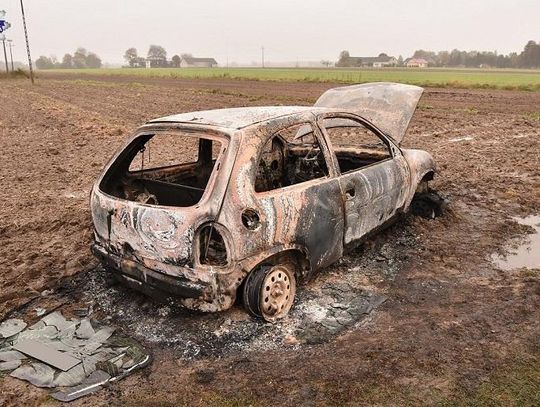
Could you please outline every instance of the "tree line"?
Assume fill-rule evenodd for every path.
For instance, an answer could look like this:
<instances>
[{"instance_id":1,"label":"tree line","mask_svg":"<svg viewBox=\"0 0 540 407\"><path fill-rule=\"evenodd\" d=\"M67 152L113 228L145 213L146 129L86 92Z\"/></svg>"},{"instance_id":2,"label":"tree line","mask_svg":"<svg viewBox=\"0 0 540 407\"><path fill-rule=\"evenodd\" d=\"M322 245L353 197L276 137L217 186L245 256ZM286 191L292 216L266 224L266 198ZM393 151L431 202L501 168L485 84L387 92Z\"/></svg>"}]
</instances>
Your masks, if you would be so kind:
<instances>
[{"instance_id":1,"label":"tree line","mask_svg":"<svg viewBox=\"0 0 540 407\"><path fill-rule=\"evenodd\" d=\"M421 58L427 60L428 66L437 67L479 67L514 68L540 68L540 42L529 40L521 53L513 52L506 55L499 54L495 51L466 51L458 50L433 52L420 49L415 51L412 58ZM355 61L350 56L348 51L342 51L335 66L354 66L350 63ZM404 66L407 60L404 60L401 55L397 60L397 66Z\"/></svg>"},{"instance_id":2,"label":"tree line","mask_svg":"<svg viewBox=\"0 0 540 407\"><path fill-rule=\"evenodd\" d=\"M67 68L68 69L75 68L79 69L84 68L101 68L102 62L98 55L92 52L88 52L85 48L79 48L72 54L66 53L62 59L62 61L58 61L55 56L45 57L47 56L40 56L35 62L37 68L40 69Z\"/></svg>"},{"instance_id":3,"label":"tree line","mask_svg":"<svg viewBox=\"0 0 540 407\"><path fill-rule=\"evenodd\" d=\"M499 54L495 51L463 51L455 49L451 51L441 51L437 53L430 51L419 50L415 51L413 57L426 59L426 61L434 66L447 67L480 67L484 66L488 67L507 68L540 68L540 42L536 42L532 40L528 41L521 53L513 52L506 55Z\"/></svg>"},{"instance_id":4,"label":"tree line","mask_svg":"<svg viewBox=\"0 0 540 407\"><path fill-rule=\"evenodd\" d=\"M135 68L140 67L146 67L147 60L151 67L180 67L181 58L192 57L192 55L187 53L179 55L174 55L171 60L167 60L167 51L162 46L156 45L150 45L146 58L139 55L137 49L132 47L126 50L124 54L124 59L127 63L129 67Z\"/></svg>"}]
</instances>

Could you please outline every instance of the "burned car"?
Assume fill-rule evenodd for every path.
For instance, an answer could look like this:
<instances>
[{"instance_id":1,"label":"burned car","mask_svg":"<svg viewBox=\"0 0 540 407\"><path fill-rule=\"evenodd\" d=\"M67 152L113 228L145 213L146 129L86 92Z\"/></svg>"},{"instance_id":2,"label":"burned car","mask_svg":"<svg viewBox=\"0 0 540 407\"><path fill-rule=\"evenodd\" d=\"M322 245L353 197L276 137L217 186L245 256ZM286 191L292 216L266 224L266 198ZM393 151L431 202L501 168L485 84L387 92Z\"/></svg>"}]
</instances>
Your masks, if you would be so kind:
<instances>
[{"instance_id":1,"label":"burned car","mask_svg":"<svg viewBox=\"0 0 540 407\"><path fill-rule=\"evenodd\" d=\"M185 113L152 120L138 129L107 165L90 193L95 240L91 249L108 270L130 286L148 293L177 298L185 307L206 311L218 311L230 308L238 297L251 314L272 322L286 315L293 303L298 283L339 259L347 248L409 209L415 193L425 189L436 173L433 157L423 150L401 149L400 145L423 89L415 86L390 83L373 83L330 89L321 96L314 106L247 107Z\"/></svg>"}]
</instances>

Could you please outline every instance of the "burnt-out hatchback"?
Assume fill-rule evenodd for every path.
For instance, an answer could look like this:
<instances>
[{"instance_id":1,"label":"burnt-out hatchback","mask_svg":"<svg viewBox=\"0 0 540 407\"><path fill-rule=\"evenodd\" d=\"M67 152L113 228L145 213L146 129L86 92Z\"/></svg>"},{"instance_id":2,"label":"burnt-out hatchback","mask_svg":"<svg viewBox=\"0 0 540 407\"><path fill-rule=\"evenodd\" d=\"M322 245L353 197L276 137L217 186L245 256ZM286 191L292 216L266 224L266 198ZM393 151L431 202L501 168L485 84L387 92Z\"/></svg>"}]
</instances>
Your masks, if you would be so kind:
<instances>
[{"instance_id":1,"label":"burnt-out hatchback","mask_svg":"<svg viewBox=\"0 0 540 407\"><path fill-rule=\"evenodd\" d=\"M425 151L401 149L400 145L422 92L420 87L387 83L374 83L332 89L323 94L313 107L292 106L235 108L180 114L153 120L139 128L107 165L91 192L91 207L95 233L93 252L109 270L129 285L147 293L176 298L187 307L204 311L218 311L230 308L238 297L250 313L272 322L287 314L293 303L298 282L339 259L346 248L410 208L415 193L426 189L435 172L434 159Z\"/></svg>"}]
</instances>

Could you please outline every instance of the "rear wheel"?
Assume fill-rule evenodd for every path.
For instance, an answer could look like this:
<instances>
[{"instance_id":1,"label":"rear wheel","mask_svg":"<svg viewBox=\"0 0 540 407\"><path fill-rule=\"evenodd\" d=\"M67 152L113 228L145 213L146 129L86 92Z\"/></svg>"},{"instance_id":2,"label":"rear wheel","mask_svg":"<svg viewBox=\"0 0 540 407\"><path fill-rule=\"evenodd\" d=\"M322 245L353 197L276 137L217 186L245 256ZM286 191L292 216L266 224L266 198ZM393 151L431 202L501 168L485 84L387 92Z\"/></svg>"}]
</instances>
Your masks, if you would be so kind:
<instances>
[{"instance_id":1,"label":"rear wheel","mask_svg":"<svg viewBox=\"0 0 540 407\"><path fill-rule=\"evenodd\" d=\"M243 298L244 306L249 313L270 322L275 321L287 315L294 301L296 290L296 281L294 271L294 267L290 264L279 264L275 265L263 265L259 266L250 273L246 279L243 292Z\"/></svg>"}]
</instances>

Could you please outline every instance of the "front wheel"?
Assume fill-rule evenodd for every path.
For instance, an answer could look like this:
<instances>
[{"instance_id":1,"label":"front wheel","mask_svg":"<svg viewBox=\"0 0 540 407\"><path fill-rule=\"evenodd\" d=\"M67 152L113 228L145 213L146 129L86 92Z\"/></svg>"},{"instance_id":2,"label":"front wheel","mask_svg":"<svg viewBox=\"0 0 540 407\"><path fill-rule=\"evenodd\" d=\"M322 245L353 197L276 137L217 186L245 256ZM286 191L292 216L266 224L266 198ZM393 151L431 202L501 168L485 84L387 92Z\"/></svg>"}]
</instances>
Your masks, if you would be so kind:
<instances>
[{"instance_id":1,"label":"front wheel","mask_svg":"<svg viewBox=\"0 0 540 407\"><path fill-rule=\"evenodd\" d=\"M418 216L428 219L434 219L434 218L442 215L444 210L447 205L447 201L440 195L434 191L428 189L426 192L416 193L411 204L411 209L412 213Z\"/></svg>"},{"instance_id":2,"label":"front wheel","mask_svg":"<svg viewBox=\"0 0 540 407\"><path fill-rule=\"evenodd\" d=\"M249 313L270 322L273 322L287 315L294 301L296 290L296 281L293 267L289 264L279 264L275 265L261 265L254 269L247 277L244 285L243 296L244 306Z\"/></svg>"}]
</instances>

